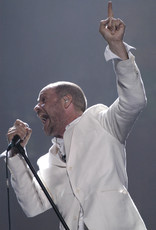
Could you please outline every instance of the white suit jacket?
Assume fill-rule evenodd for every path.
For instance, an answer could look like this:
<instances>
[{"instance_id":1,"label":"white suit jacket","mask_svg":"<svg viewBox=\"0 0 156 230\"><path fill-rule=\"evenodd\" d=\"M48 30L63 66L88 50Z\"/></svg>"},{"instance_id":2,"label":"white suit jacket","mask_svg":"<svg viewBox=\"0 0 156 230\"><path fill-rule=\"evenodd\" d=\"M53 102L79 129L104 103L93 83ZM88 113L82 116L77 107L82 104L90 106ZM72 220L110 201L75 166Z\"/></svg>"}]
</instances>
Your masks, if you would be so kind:
<instances>
[{"instance_id":1,"label":"white suit jacket","mask_svg":"<svg viewBox=\"0 0 156 230\"><path fill-rule=\"evenodd\" d=\"M134 57L132 54L130 59L125 61L115 62L115 70L117 78L117 88L119 97L109 108L101 104L96 105L86 110L78 122L67 129L64 134L64 141L67 163L62 162L57 155L57 149L54 144L47 154L43 156L38 160L39 174L70 229L73 230L78 230L78 221L81 206L84 217L84 221L89 230L145 230L146 228L142 219L128 192L128 182L126 170L126 162L125 141L136 119L146 104L146 98L144 89L139 70L135 63ZM18 200L27 216L34 216L50 208L50 205L39 187L32 181L32 177L21 157L18 155L9 160L9 167L12 173L12 184L17 196Z\"/></svg>"}]
</instances>

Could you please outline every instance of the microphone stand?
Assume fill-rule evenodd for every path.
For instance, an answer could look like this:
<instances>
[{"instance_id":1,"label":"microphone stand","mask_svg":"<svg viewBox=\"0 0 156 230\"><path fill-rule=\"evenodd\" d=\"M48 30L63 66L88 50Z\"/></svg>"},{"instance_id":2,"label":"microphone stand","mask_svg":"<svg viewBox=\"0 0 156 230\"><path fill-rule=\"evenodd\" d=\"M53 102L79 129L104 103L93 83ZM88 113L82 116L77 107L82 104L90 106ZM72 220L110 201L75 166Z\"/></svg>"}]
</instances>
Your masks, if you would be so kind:
<instances>
[{"instance_id":1,"label":"microphone stand","mask_svg":"<svg viewBox=\"0 0 156 230\"><path fill-rule=\"evenodd\" d=\"M48 199L54 210L62 224L65 229L66 230L70 230L62 216L59 211L57 207L53 201L47 190L43 184L41 180L36 172L28 158L25 153L24 148L19 144L21 143L17 143L16 146L19 151L19 152L23 157L28 165L34 176L38 182L43 191Z\"/></svg>"}]
</instances>

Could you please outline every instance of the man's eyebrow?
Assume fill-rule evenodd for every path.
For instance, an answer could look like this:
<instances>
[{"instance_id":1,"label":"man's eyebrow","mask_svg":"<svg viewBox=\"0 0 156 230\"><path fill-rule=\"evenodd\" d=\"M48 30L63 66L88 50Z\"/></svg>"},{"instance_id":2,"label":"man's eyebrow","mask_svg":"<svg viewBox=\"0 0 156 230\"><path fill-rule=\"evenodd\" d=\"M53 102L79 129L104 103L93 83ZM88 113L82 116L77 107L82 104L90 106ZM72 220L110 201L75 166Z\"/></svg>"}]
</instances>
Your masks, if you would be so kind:
<instances>
[{"instance_id":1,"label":"man's eyebrow","mask_svg":"<svg viewBox=\"0 0 156 230\"><path fill-rule=\"evenodd\" d=\"M37 99L37 103L38 102L42 99L42 95L44 94L40 94Z\"/></svg>"},{"instance_id":2,"label":"man's eyebrow","mask_svg":"<svg viewBox=\"0 0 156 230\"><path fill-rule=\"evenodd\" d=\"M41 99L43 98L47 98L47 97L46 93L41 93L38 98L37 101L43 100Z\"/></svg>"}]
</instances>

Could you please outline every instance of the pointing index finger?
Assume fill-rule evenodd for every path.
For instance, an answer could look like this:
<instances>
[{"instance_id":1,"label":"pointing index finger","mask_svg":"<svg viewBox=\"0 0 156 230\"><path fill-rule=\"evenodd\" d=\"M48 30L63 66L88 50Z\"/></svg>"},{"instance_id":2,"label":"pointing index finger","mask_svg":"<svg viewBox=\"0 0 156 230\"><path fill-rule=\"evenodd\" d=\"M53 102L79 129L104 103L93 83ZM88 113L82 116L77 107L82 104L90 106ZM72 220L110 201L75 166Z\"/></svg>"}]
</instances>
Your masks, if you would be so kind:
<instances>
[{"instance_id":1,"label":"pointing index finger","mask_svg":"<svg viewBox=\"0 0 156 230\"><path fill-rule=\"evenodd\" d=\"M113 16L112 3L110 0L108 3L108 18L112 18Z\"/></svg>"}]
</instances>

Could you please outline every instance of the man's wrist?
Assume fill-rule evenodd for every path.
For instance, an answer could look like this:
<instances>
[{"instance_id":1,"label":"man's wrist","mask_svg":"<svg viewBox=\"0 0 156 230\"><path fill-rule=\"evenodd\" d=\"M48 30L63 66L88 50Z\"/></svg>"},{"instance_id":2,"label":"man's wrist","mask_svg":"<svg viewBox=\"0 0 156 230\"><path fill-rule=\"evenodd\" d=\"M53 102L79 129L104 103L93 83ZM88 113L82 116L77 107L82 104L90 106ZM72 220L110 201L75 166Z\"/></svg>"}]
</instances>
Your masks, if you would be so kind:
<instances>
[{"instance_id":1,"label":"man's wrist","mask_svg":"<svg viewBox=\"0 0 156 230\"><path fill-rule=\"evenodd\" d=\"M123 60L125 60L129 59L127 51L125 46L123 42L124 41L112 41L109 43L109 47L112 52Z\"/></svg>"}]
</instances>

